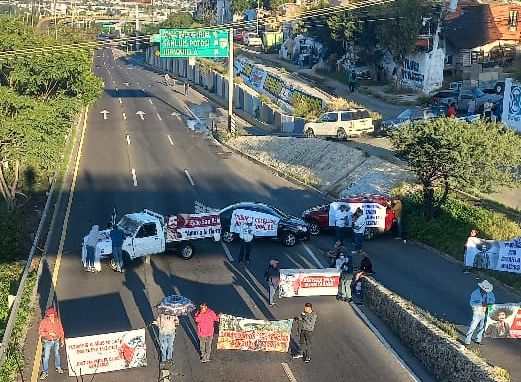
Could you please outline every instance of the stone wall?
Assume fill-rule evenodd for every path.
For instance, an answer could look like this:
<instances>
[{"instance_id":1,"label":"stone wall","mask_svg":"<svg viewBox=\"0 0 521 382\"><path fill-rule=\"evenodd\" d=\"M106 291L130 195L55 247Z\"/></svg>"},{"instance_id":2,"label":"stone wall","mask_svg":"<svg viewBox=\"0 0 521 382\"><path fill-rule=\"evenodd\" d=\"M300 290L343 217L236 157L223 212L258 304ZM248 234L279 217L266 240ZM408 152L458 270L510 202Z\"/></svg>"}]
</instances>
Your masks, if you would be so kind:
<instances>
[{"instance_id":1,"label":"stone wall","mask_svg":"<svg viewBox=\"0 0 521 382\"><path fill-rule=\"evenodd\" d=\"M439 381L462 382L507 382L506 378L495 376L493 368L480 358L453 339L435 325L411 303L385 288L374 280L369 278L364 281L364 303L388 326Z\"/></svg>"}]
</instances>

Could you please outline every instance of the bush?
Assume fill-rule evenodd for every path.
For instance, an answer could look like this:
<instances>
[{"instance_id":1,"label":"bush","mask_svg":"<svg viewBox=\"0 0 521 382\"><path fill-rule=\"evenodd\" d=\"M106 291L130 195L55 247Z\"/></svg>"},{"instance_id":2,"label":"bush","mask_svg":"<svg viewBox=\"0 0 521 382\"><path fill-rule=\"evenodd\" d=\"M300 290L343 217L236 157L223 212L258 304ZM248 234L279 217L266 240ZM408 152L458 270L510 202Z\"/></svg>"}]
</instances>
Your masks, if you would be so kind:
<instances>
[{"instance_id":1,"label":"bush","mask_svg":"<svg viewBox=\"0 0 521 382\"><path fill-rule=\"evenodd\" d=\"M304 118L308 120L316 120L322 114L322 109L315 104L307 102L303 98L295 103L293 113L295 117L299 117Z\"/></svg>"}]
</instances>

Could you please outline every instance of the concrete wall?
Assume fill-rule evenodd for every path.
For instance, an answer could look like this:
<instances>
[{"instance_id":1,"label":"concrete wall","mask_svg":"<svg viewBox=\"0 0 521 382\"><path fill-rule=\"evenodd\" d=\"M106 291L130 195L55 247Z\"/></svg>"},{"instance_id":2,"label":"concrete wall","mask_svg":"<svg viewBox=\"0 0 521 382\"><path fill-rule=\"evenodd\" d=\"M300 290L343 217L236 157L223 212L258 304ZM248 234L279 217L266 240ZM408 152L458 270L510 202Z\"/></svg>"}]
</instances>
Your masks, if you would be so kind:
<instances>
[{"instance_id":1,"label":"concrete wall","mask_svg":"<svg viewBox=\"0 0 521 382\"><path fill-rule=\"evenodd\" d=\"M439 381L462 382L507 382L505 378L494 377L493 368L480 358L457 342L432 323L411 303L390 291L372 279L367 279L364 283L364 303L398 335L401 340L429 370Z\"/></svg>"}]
</instances>

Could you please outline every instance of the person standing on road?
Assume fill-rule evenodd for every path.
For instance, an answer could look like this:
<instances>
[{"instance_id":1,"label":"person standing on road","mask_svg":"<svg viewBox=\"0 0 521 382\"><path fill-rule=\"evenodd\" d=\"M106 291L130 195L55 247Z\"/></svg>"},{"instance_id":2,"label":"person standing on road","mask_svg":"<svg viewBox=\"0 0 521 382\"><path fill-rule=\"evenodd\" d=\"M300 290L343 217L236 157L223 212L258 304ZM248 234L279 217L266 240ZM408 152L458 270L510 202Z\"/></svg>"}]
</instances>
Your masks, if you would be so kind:
<instances>
[{"instance_id":1,"label":"person standing on road","mask_svg":"<svg viewBox=\"0 0 521 382\"><path fill-rule=\"evenodd\" d=\"M43 351L42 358L42 368L40 376L40 381L48 377L48 366L51 350L54 351L56 373L63 374L63 370L61 367L60 346L64 347L64 330L60 318L58 317L57 310L53 307L49 307L46 312L44 317L39 325L39 337L42 342Z\"/></svg>"},{"instance_id":2,"label":"person standing on road","mask_svg":"<svg viewBox=\"0 0 521 382\"><path fill-rule=\"evenodd\" d=\"M469 328L464 341L465 345L470 345L474 332L477 331L475 342L479 345L481 343L485 328L488 306L495 303L495 297L493 293L493 285L488 280L484 280L480 283L478 283L478 288L473 291L470 297L470 304L473 314Z\"/></svg>"},{"instance_id":3,"label":"person standing on road","mask_svg":"<svg viewBox=\"0 0 521 382\"><path fill-rule=\"evenodd\" d=\"M463 273L469 274L474 261L474 257L477 251L477 247L481 244L481 239L477 237L479 232L476 228L472 228L465 244L464 249L464 264Z\"/></svg>"},{"instance_id":4,"label":"person standing on road","mask_svg":"<svg viewBox=\"0 0 521 382\"><path fill-rule=\"evenodd\" d=\"M91 272L97 272L94 266L96 246L101 237L99 231L99 225L93 225L86 239L86 258L85 263L86 271Z\"/></svg>"},{"instance_id":5,"label":"person standing on road","mask_svg":"<svg viewBox=\"0 0 521 382\"><path fill-rule=\"evenodd\" d=\"M340 287L338 296L337 296L339 300L350 302L352 301L351 286L352 281L353 277L353 261L352 256L345 256L342 253L336 263L336 267L340 270Z\"/></svg>"},{"instance_id":6,"label":"person standing on road","mask_svg":"<svg viewBox=\"0 0 521 382\"><path fill-rule=\"evenodd\" d=\"M152 323L158 327L159 333L159 342L161 353L161 362L173 362L173 349L176 332L176 329L179 324L179 319L177 316L173 316L164 314L160 314Z\"/></svg>"},{"instance_id":7,"label":"person standing on road","mask_svg":"<svg viewBox=\"0 0 521 382\"><path fill-rule=\"evenodd\" d=\"M165 79L165 83L168 87L170 84L170 77L168 73L166 73L164 77Z\"/></svg>"},{"instance_id":8,"label":"person standing on road","mask_svg":"<svg viewBox=\"0 0 521 382\"><path fill-rule=\"evenodd\" d=\"M311 347L312 339L312 335L314 331L317 315L313 310L312 304L308 302L309 303L305 303L304 309L300 316L293 319L298 322L300 330L299 331L300 336L299 343L299 348L297 353L292 357L296 359L299 358L304 358L304 363L309 363L311 359L310 358Z\"/></svg>"},{"instance_id":9,"label":"person standing on road","mask_svg":"<svg viewBox=\"0 0 521 382\"><path fill-rule=\"evenodd\" d=\"M122 246L124 241L125 235L124 231L115 224L113 224L110 233L112 248L112 252L114 263L115 270L118 272L123 272Z\"/></svg>"},{"instance_id":10,"label":"person standing on road","mask_svg":"<svg viewBox=\"0 0 521 382\"><path fill-rule=\"evenodd\" d=\"M467 113L467 117L469 117L475 115L476 109L476 102L475 98L473 98L469 101L468 106Z\"/></svg>"},{"instance_id":11,"label":"person standing on road","mask_svg":"<svg viewBox=\"0 0 521 382\"><path fill-rule=\"evenodd\" d=\"M184 93L185 97L187 97L189 92L189 88L190 86L188 81L187 79L184 83Z\"/></svg>"},{"instance_id":12,"label":"person standing on road","mask_svg":"<svg viewBox=\"0 0 521 382\"><path fill-rule=\"evenodd\" d=\"M343 245L343 237L345 233L346 228L349 224L349 213L346 205L340 205L338 210L335 211L335 243L339 241Z\"/></svg>"},{"instance_id":13,"label":"person standing on road","mask_svg":"<svg viewBox=\"0 0 521 382\"><path fill-rule=\"evenodd\" d=\"M202 363L209 362L212 348L212 344L214 333L214 323L219 321L219 316L211 309L209 309L207 303L203 302L200 306L198 310L195 314L195 321L197 325L197 333L199 338L200 344L200 359Z\"/></svg>"},{"instance_id":14,"label":"person standing on road","mask_svg":"<svg viewBox=\"0 0 521 382\"><path fill-rule=\"evenodd\" d=\"M494 106L494 103L489 100L487 100L483 105L483 113L485 121L490 122L491 120L492 110Z\"/></svg>"},{"instance_id":15,"label":"person standing on road","mask_svg":"<svg viewBox=\"0 0 521 382\"><path fill-rule=\"evenodd\" d=\"M278 266L279 260L273 259L269 261L269 265L265 273L265 279L268 283L269 305L272 306L276 306L278 305L274 302L276 293L277 293L280 283L280 270Z\"/></svg>"},{"instance_id":16,"label":"person standing on road","mask_svg":"<svg viewBox=\"0 0 521 382\"><path fill-rule=\"evenodd\" d=\"M457 114L456 104L453 101L449 106L447 110L447 117L450 118L456 118Z\"/></svg>"},{"instance_id":17,"label":"person standing on road","mask_svg":"<svg viewBox=\"0 0 521 382\"><path fill-rule=\"evenodd\" d=\"M366 226L366 219L363 210L359 206L353 215L353 227L354 249L353 254L354 254L362 250L363 246L363 242L364 234Z\"/></svg>"},{"instance_id":18,"label":"person standing on road","mask_svg":"<svg viewBox=\"0 0 521 382\"><path fill-rule=\"evenodd\" d=\"M242 263L249 264L250 255L251 251L251 243L254 237L253 234L253 221L252 217L248 217L245 223L241 224L239 236L241 240L241 245L239 255L239 262Z\"/></svg>"},{"instance_id":19,"label":"person standing on road","mask_svg":"<svg viewBox=\"0 0 521 382\"><path fill-rule=\"evenodd\" d=\"M397 197L395 198L394 198L391 206L391 210L394 212L398 231L398 236L394 238L397 239L401 240L403 237L402 213L403 207L401 199L401 198Z\"/></svg>"}]
</instances>

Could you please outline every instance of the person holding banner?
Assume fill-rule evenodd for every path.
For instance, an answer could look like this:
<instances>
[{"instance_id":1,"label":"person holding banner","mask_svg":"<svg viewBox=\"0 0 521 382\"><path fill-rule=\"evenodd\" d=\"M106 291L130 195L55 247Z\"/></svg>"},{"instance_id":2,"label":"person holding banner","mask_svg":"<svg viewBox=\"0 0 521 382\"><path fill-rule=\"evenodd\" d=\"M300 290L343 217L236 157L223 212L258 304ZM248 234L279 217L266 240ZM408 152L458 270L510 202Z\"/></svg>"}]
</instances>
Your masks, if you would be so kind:
<instances>
[{"instance_id":1,"label":"person holding banner","mask_svg":"<svg viewBox=\"0 0 521 382\"><path fill-rule=\"evenodd\" d=\"M268 284L269 304L271 306L276 306L278 305L274 302L275 296L279 288L280 282L280 270L278 266L279 261L275 259L271 259L268 268L265 272L265 278Z\"/></svg>"},{"instance_id":2,"label":"person holding banner","mask_svg":"<svg viewBox=\"0 0 521 382\"><path fill-rule=\"evenodd\" d=\"M241 230L239 236L241 240L241 245L239 255L239 262L242 263L249 264L250 255L251 251L251 243L254 237L253 234L253 221L252 217L248 217L245 223L241 224Z\"/></svg>"},{"instance_id":3,"label":"person holding banner","mask_svg":"<svg viewBox=\"0 0 521 382\"><path fill-rule=\"evenodd\" d=\"M485 280L478 284L478 288L473 291L470 297L470 304L473 314L472 320L465 338L465 345L470 345L474 332L477 328L477 333L475 342L479 345L481 342L485 330L485 326L489 305L495 304L495 297L492 291L494 286L487 280Z\"/></svg>"},{"instance_id":4,"label":"person holding banner","mask_svg":"<svg viewBox=\"0 0 521 382\"><path fill-rule=\"evenodd\" d=\"M338 210L335 211L335 243L338 242L343 243L343 237L345 233L346 228L349 224L351 219L350 214L345 204L341 204Z\"/></svg>"},{"instance_id":5,"label":"person holding banner","mask_svg":"<svg viewBox=\"0 0 521 382\"><path fill-rule=\"evenodd\" d=\"M159 342L161 353L161 362L173 362L173 349L176 332L176 329L179 324L179 318L174 315L160 314L152 323L158 327L159 333Z\"/></svg>"},{"instance_id":6,"label":"person holding banner","mask_svg":"<svg viewBox=\"0 0 521 382\"><path fill-rule=\"evenodd\" d=\"M48 375L48 366L51 350L54 352L55 364L56 372L60 374L64 372L61 367L60 346L64 347L64 330L60 318L58 317L57 310L53 307L49 307L46 312L44 317L40 323L39 328L39 336L42 342L42 368L40 376L40 380L46 379Z\"/></svg>"},{"instance_id":7,"label":"person holding banner","mask_svg":"<svg viewBox=\"0 0 521 382\"><path fill-rule=\"evenodd\" d=\"M299 332L300 336L299 343L299 349L297 353L292 357L296 359L300 358L304 358L305 363L310 363L310 356L312 337L316 323L317 315L313 310L312 304L308 302L309 303L305 303L304 311L302 312L300 317L295 317L294 320L299 323Z\"/></svg>"},{"instance_id":8,"label":"person holding banner","mask_svg":"<svg viewBox=\"0 0 521 382\"><path fill-rule=\"evenodd\" d=\"M469 273L474 261L474 257L477 250L478 245L480 245L482 241L481 239L477 237L479 232L476 228L472 228L470 232L469 236L465 244L464 251L464 267L463 272L467 274Z\"/></svg>"},{"instance_id":9,"label":"person holding banner","mask_svg":"<svg viewBox=\"0 0 521 382\"><path fill-rule=\"evenodd\" d=\"M354 254L362 250L363 246L363 242L364 234L366 226L366 218L362 208L358 207L353 216L353 225L354 247L354 251L351 252Z\"/></svg>"},{"instance_id":10,"label":"person holding banner","mask_svg":"<svg viewBox=\"0 0 521 382\"><path fill-rule=\"evenodd\" d=\"M214 326L215 322L219 322L219 316L211 309L209 309L207 303L203 302L196 313L194 318L197 325L197 332L200 342L200 360L202 363L206 363L210 361L210 356L212 347L212 343L215 329Z\"/></svg>"}]
</instances>

